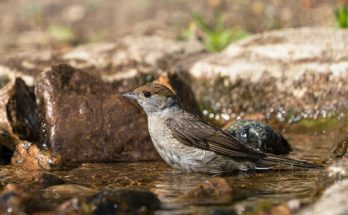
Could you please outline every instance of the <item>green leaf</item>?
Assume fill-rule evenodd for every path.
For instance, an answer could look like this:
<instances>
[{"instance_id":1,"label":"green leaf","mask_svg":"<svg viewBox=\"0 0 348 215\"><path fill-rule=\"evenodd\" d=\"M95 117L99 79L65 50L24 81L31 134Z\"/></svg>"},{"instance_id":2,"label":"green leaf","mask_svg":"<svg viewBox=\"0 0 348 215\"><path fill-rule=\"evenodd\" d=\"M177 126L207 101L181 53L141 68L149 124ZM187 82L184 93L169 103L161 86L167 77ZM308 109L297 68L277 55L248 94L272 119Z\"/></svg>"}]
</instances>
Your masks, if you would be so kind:
<instances>
[{"instance_id":1,"label":"green leaf","mask_svg":"<svg viewBox=\"0 0 348 215\"><path fill-rule=\"evenodd\" d=\"M203 44L208 51L213 52L218 52L222 50L227 47L230 43L234 41L245 37L249 35L248 32L236 29L226 29L224 26L224 22L223 17L221 11L215 11L214 16L214 22L213 26L209 26L202 16L194 12L192 15L193 22L196 24L197 28L201 30L203 34L202 39ZM191 33L190 36L195 32L186 32Z\"/></svg>"},{"instance_id":2,"label":"green leaf","mask_svg":"<svg viewBox=\"0 0 348 215\"><path fill-rule=\"evenodd\" d=\"M194 13L193 12L192 17L194 21L197 25L199 29L200 29L205 33L210 33L212 31L208 24L207 24L203 18L203 17L196 13Z\"/></svg>"},{"instance_id":3,"label":"green leaf","mask_svg":"<svg viewBox=\"0 0 348 215\"><path fill-rule=\"evenodd\" d=\"M336 17L337 23L340 28L348 28L348 6L341 5L343 6L339 6L336 10Z\"/></svg>"},{"instance_id":4,"label":"green leaf","mask_svg":"<svg viewBox=\"0 0 348 215\"><path fill-rule=\"evenodd\" d=\"M71 29L71 28L63 26L57 25L53 25L48 28L48 32L53 39L60 41L68 41L73 39L74 37L74 35Z\"/></svg>"}]
</instances>

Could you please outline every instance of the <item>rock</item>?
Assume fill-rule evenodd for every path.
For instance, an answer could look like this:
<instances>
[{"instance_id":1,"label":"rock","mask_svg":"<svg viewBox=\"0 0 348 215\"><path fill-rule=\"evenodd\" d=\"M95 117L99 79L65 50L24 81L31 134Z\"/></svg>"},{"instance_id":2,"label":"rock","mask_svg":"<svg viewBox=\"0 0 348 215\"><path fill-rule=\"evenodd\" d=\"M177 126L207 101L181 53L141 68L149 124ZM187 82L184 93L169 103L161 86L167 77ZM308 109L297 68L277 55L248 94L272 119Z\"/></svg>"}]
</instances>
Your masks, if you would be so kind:
<instances>
[{"instance_id":1,"label":"rock","mask_svg":"<svg viewBox=\"0 0 348 215\"><path fill-rule=\"evenodd\" d=\"M40 140L40 122L36 112L36 108L35 97L32 89L26 85L24 81L18 77L14 79L8 79L7 81L3 80L0 85L4 86L0 90L0 144L2 144L2 153L5 161L8 162L17 146L22 143L22 140L32 141L36 142Z\"/></svg>"},{"instance_id":2,"label":"rock","mask_svg":"<svg viewBox=\"0 0 348 215\"><path fill-rule=\"evenodd\" d=\"M79 199L78 198L74 198L65 202L58 207L55 211L49 213L47 214L62 215L81 215L82 213L80 208L80 204L81 204Z\"/></svg>"},{"instance_id":3,"label":"rock","mask_svg":"<svg viewBox=\"0 0 348 215\"><path fill-rule=\"evenodd\" d=\"M10 98L7 104L6 111L7 109L7 116L11 125L13 131L20 139L25 140L36 142L40 140L40 121L36 112L36 107L35 96L32 88L29 88L22 79L16 77L15 82L14 89Z\"/></svg>"},{"instance_id":4,"label":"rock","mask_svg":"<svg viewBox=\"0 0 348 215\"><path fill-rule=\"evenodd\" d=\"M23 141L23 142L17 145L14 153L10 162L14 165L26 170L56 170L60 168L62 164L60 156L55 153L50 151L51 150L39 148L36 144L33 144L29 142Z\"/></svg>"},{"instance_id":5,"label":"rock","mask_svg":"<svg viewBox=\"0 0 348 215\"><path fill-rule=\"evenodd\" d=\"M263 152L276 154L276 155L289 153L292 149L287 140L280 134L276 132L268 125L264 123L259 121L249 120L239 120L223 128L225 131L235 137L243 143Z\"/></svg>"},{"instance_id":6,"label":"rock","mask_svg":"<svg viewBox=\"0 0 348 215\"><path fill-rule=\"evenodd\" d=\"M104 83L82 71L66 65L52 66L52 70L42 73L38 79L35 88L38 104L38 110L42 117L44 134L43 145L51 148L53 152L59 153L64 163L74 162L130 161L159 160L159 156L153 146L148 133L146 117L137 105L122 98L118 92L109 84Z\"/></svg>"},{"instance_id":7,"label":"rock","mask_svg":"<svg viewBox=\"0 0 348 215\"><path fill-rule=\"evenodd\" d=\"M325 175L329 178L331 178L331 181L336 181L340 179L344 178L348 176L348 157L344 157L344 158L337 160L336 160L330 165L325 169Z\"/></svg>"},{"instance_id":8,"label":"rock","mask_svg":"<svg viewBox=\"0 0 348 215\"><path fill-rule=\"evenodd\" d=\"M37 203L40 201L41 197L38 192L35 191L26 187L16 184L7 184L4 188L0 195L0 214L10 214L23 215L27 214L27 212L41 207L41 205Z\"/></svg>"},{"instance_id":9,"label":"rock","mask_svg":"<svg viewBox=\"0 0 348 215\"><path fill-rule=\"evenodd\" d=\"M302 210L297 214L302 215L316 214L321 215L337 215L346 214L348 210L348 205L346 204L348 197L348 178L347 180L348 172L348 158L346 155L340 159L335 160L324 170L323 175L318 182L319 182L319 186L318 195L320 195L319 199L312 204Z\"/></svg>"},{"instance_id":10,"label":"rock","mask_svg":"<svg viewBox=\"0 0 348 215\"><path fill-rule=\"evenodd\" d=\"M19 75L29 86L35 85L38 104L31 103L26 113L17 112L11 113L12 124L6 123L14 126L14 130L26 140L39 143L39 148L52 148L54 152L61 153L63 162L87 162L156 160L160 159L153 147L148 134L145 115L133 104L120 98L118 94L128 91L153 80L165 70L169 71L168 61L174 61L191 53L201 50L201 46L193 42L178 42L158 37L125 37L114 43L107 43L91 44L60 52L42 51L35 54L20 54L8 57L0 63L0 73L4 74L13 79ZM188 111L198 114L198 107L188 83L174 72L169 72L160 78L170 84L178 95L183 105ZM60 62L67 63L84 70L82 79L90 81L78 89L74 86L75 82L63 89L54 81L60 79L64 75L49 75L53 73L60 73L60 67L50 68L52 62ZM83 87L91 84L101 91L106 91L100 96L89 91L86 97ZM30 95L30 102L34 99L32 88L21 84L21 88L31 90L26 95ZM50 110L50 102L56 102L60 103L53 106L54 119L47 114ZM23 100L15 99L9 107L18 108L26 105L16 105ZM27 115L33 112L38 105L39 119L36 115ZM85 96L85 103L80 105L78 100ZM61 98L57 98L64 92L72 90ZM127 117L123 117L124 110L130 113ZM115 105L121 105L124 109L115 109ZM11 132L3 132L5 137L10 136ZM54 90L50 90L48 86L54 85ZM13 151L16 144L10 143ZM104 102L111 101L101 105L99 101ZM120 116L125 119L120 121ZM70 114L67 118L64 114ZM128 124L125 128L122 124ZM77 128L72 130L70 126ZM130 129L133 135L129 135ZM103 117L99 118L100 113ZM65 104L64 108L61 104ZM83 109L75 109L79 107Z\"/></svg>"},{"instance_id":11,"label":"rock","mask_svg":"<svg viewBox=\"0 0 348 215\"><path fill-rule=\"evenodd\" d=\"M53 212L48 214L63 215L67 214L71 215L90 214L98 215L129 214L140 214L138 215L154 214L154 211L159 209L161 204L159 200L156 195L151 192L147 191L136 190L126 189L119 189L121 190L109 191L103 191L95 194L86 198L73 198L67 201L62 204Z\"/></svg>"},{"instance_id":12,"label":"rock","mask_svg":"<svg viewBox=\"0 0 348 215\"><path fill-rule=\"evenodd\" d=\"M157 36L128 36L119 39L114 43L98 43L85 45L66 51L58 52L43 50L34 54L32 53L24 53L5 57L0 63L0 73L8 75L12 77L15 75L22 77L28 85L34 85L37 78L42 71L50 70L52 62L69 64L77 68L82 69L91 75L98 77L106 82L112 82L120 92L124 92L143 84L152 80L162 72L158 64L165 62L169 59L184 57L188 55L202 50L202 46L197 42L193 41L185 42L178 42L174 40L165 39Z\"/></svg>"},{"instance_id":13,"label":"rock","mask_svg":"<svg viewBox=\"0 0 348 215\"><path fill-rule=\"evenodd\" d=\"M75 184L59 184L61 185L57 185L51 186L45 189L46 192L52 193L52 195L69 198L77 195L82 196L86 196L91 195L91 194L96 192L95 190L87 187Z\"/></svg>"},{"instance_id":14,"label":"rock","mask_svg":"<svg viewBox=\"0 0 348 215\"><path fill-rule=\"evenodd\" d=\"M348 144L348 138L345 138L345 139L341 141L336 144L333 150L333 154L335 158L340 158L344 156L347 152Z\"/></svg>"},{"instance_id":15,"label":"rock","mask_svg":"<svg viewBox=\"0 0 348 215\"><path fill-rule=\"evenodd\" d=\"M215 177L209 179L187 191L185 193L178 197L178 200L182 201L183 199L189 200L193 198L195 199L199 198L200 199L206 199L219 196L220 197L227 194L228 195L232 192L232 188L228 182L223 178L219 177Z\"/></svg>"},{"instance_id":16,"label":"rock","mask_svg":"<svg viewBox=\"0 0 348 215\"><path fill-rule=\"evenodd\" d=\"M116 90L121 93L131 90L139 86L154 80L161 74L170 70L173 63L179 59L186 57L203 50L202 46L196 41L180 42L155 36L128 36L119 39L116 43L100 43L84 45L67 51L58 52L48 51L42 51L35 53L25 53L8 56L0 61L0 73L5 74L11 78L20 77L25 80L28 85L33 86L42 71L46 71L51 69L52 61L56 64L60 63L64 63L83 70L90 75L100 78L104 82L111 83ZM167 77L188 110L197 112L198 106L194 98L189 82L185 81L182 77L174 73L168 73Z\"/></svg>"},{"instance_id":17,"label":"rock","mask_svg":"<svg viewBox=\"0 0 348 215\"><path fill-rule=\"evenodd\" d=\"M134 190L126 189L121 190L111 191L106 191L95 194L87 198L85 202L83 207L87 213L92 214L98 215L107 214L138 214L140 215L153 214L156 209L157 211L160 207L160 201L154 193L147 191Z\"/></svg>"},{"instance_id":18,"label":"rock","mask_svg":"<svg viewBox=\"0 0 348 215\"><path fill-rule=\"evenodd\" d=\"M237 212L235 210L231 209L214 209L209 213L206 214L213 215L237 215Z\"/></svg>"},{"instance_id":19,"label":"rock","mask_svg":"<svg viewBox=\"0 0 348 215\"><path fill-rule=\"evenodd\" d=\"M245 208L243 214L258 215L289 215L294 214L298 211L300 206L300 202L298 200L294 199L287 202L279 203L281 204L273 202L275 201L269 200L257 201L256 203L251 206Z\"/></svg>"},{"instance_id":20,"label":"rock","mask_svg":"<svg viewBox=\"0 0 348 215\"><path fill-rule=\"evenodd\" d=\"M169 69L166 63L200 50L202 46L193 42L178 42L158 37L125 37L114 43L107 43L91 44L60 52L44 51L34 54L22 54L8 57L0 63L0 73L4 74L13 79L17 76L22 77L29 86L35 85L36 97L39 104L30 103L28 111L19 115L15 112L10 118L15 130L26 140L39 143L39 148L52 148L53 152L61 154L63 162L87 162L161 160L152 145L147 129L146 117L138 107L129 101L124 101L119 94L133 89L145 83L153 80L165 70ZM161 78L171 85L180 98L183 105L190 112L199 113L197 104L188 83L176 74L170 72ZM67 88L61 89L58 81L64 79L63 74L58 74L64 69L74 73L72 67L59 67L50 68L52 62L68 63L78 68L83 69L85 73L75 72L71 84L68 79L63 81ZM23 100L17 99L10 103L12 108L24 107L25 105L16 105ZM39 124L36 115L28 115L38 105ZM81 77L85 82L80 88L75 86ZM85 92L83 88L98 89L98 92ZM22 88L31 90L33 88L21 84ZM30 95L31 101L34 97L31 91L25 95ZM5 137L10 136L11 132L3 132ZM26 119L30 120L28 126L24 123ZM10 143L13 151L16 144ZM128 115L123 116L123 112L128 112ZM54 115L50 115L51 107ZM85 103L80 104L79 99Z\"/></svg>"},{"instance_id":21,"label":"rock","mask_svg":"<svg viewBox=\"0 0 348 215\"><path fill-rule=\"evenodd\" d=\"M5 57L0 62L0 73L5 74L13 79L20 76L29 86L33 86L42 71L46 71L51 69L52 63L64 63L83 70L90 75L98 78L105 82L110 83L120 93L131 90L139 86L154 80L165 71L169 71L169 67L173 67L177 59L186 58L192 54L202 51L202 46L196 41L180 42L155 36L128 36L119 39L116 43L97 43L80 46L67 51L59 52L55 52L48 50L35 53L23 53ZM189 83L173 73L168 75L170 82L180 95L185 94L182 100L188 100L190 104L189 109L198 107L195 101L191 96L187 98L187 95L193 95Z\"/></svg>"},{"instance_id":22,"label":"rock","mask_svg":"<svg viewBox=\"0 0 348 215\"><path fill-rule=\"evenodd\" d=\"M65 182L64 180L60 178L55 175L47 173L40 173L36 175L34 179L35 183L39 184L42 187L51 187L49 186L64 184Z\"/></svg>"},{"instance_id":23,"label":"rock","mask_svg":"<svg viewBox=\"0 0 348 215\"><path fill-rule=\"evenodd\" d=\"M231 44L225 51L202 58L192 65L178 64L181 69L181 73L186 73L199 104L203 109L208 117L218 120L222 118L225 119L236 118L240 115L251 113L262 113L268 117L274 117L280 120L323 117L327 116L331 112L344 111L348 104L347 100L348 92L348 63L347 59L348 35L347 31L334 28L298 28L296 29L285 29L254 35L247 39Z\"/></svg>"},{"instance_id":24,"label":"rock","mask_svg":"<svg viewBox=\"0 0 348 215\"><path fill-rule=\"evenodd\" d=\"M272 208L270 214L273 215L291 215L292 213L288 206L289 205L283 204L276 206Z\"/></svg>"},{"instance_id":25,"label":"rock","mask_svg":"<svg viewBox=\"0 0 348 215\"><path fill-rule=\"evenodd\" d=\"M348 198L348 179L345 179L341 181L337 183L336 183L325 190L320 198L312 205L302 210L297 214L301 215L308 215L312 214L323 215L339 215L346 214L348 210L347 200Z\"/></svg>"},{"instance_id":26,"label":"rock","mask_svg":"<svg viewBox=\"0 0 348 215\"><path fill-rule=\"evenodd\" d=\"M205 207L194 207L191 213L189 214L198 215L237 215L238 213L232 208L223 208Z\"/></svg>"},{"instance_id":27,"label":"rock","mask_svg":"<svg viewBox=\"0 0 348 215\"><path fill-rule=\"evenodd\" d=\"M26 207L25 209L25 204L29 198L28 194L23 189L23 188L17 185L13 184L10 184L5 187L0 196L0 213L3 214L14 214L23 215L27 214L25 213Z\"/></svg>"},{"instance_id":28,"label":"rock","mask_svg":"<svg viewBox=\"0 0 348 215\"><path fill-rule=\"evenodd\" d=\"M16 94L16 87L15 80L8 80L0 90L0 144L12 151L14 151L19 141L19 139L14 133L8 116L8 112L7 109L9 101L13 99L13 95Z\"/></svg>"}]
</instances>

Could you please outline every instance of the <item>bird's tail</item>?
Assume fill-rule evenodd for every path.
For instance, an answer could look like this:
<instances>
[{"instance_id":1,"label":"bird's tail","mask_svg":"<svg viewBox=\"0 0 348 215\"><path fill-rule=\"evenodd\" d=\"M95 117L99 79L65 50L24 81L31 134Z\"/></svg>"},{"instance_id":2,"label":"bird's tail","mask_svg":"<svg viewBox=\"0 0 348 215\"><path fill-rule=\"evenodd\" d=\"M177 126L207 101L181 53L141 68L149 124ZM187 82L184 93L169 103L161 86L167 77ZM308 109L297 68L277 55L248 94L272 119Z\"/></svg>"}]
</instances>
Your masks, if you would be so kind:
<instances>
[{"instance_id":1,"label":"bird's tail","mask_svg":"<svg viewBox=\"0 0 348 215\"><path fill-rule=\"evenodd\" d=\"M256 164L256 169L306 169L321 168L322 166L317 164L311 163L306 161L290 159L291 158L284 158L271 155L266 156L268 157L263 158L254 164Z\"/></svg>"}]
</instances>

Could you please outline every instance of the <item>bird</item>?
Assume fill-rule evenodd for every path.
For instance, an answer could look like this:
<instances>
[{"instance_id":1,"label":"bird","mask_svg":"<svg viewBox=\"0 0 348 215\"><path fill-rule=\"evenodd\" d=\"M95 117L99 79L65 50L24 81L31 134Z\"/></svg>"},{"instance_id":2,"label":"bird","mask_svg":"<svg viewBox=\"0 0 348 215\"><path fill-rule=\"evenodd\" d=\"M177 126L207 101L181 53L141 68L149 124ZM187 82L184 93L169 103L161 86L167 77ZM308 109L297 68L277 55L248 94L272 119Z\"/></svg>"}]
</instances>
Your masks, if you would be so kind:
<instances>
[{"instance_id":1,"label":"bird","mask_svg":"<svg viewBox=\"0 0 348 215\"><path fill-rule=\"evenodd\" d=\"M156 83L149 83L121 95L126 98L137 102L147 115L149 133L155 148L164 161L172 167L189 172L193 172L217 174L223 174L241 171L258 170L291 169L307 169L320 167L318 165L305 161L281 157L265 153L259 150L242 143L234 137L220 129L204 121L198 116L185 111L180 104L179 100L173 91L164 85Z\"/></svg>"}]
</instances>

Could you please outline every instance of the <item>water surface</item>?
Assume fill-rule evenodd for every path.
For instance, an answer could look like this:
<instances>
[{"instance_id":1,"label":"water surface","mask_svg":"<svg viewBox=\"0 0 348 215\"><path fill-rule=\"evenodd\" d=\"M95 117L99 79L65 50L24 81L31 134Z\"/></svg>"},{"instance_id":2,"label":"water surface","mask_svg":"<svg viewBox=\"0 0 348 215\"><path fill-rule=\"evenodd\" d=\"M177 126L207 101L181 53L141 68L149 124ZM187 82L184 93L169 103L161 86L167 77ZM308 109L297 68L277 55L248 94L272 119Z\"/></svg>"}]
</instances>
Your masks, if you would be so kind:
<instances>
[{"instance_id":1,"label":"water surface","mask_svg":"<svg viewBox=\"0 0 348 215\"><path fill-rule=\"evenodd\" d=\"M163 204L163 208L156 214L175 214L190 213L200 207L232 207L236 208L240 211L256 205L256 203L265 202L278 203L295 199L303 203L307 203L311 202L318 191L318 181L321 175L321 169L302 171L279 171L257 172L243 172L236 174L220 176L226 179L232 187L232 192L218 197L210 197L202 199L185 199L179 198L182 194L208 179L217 176L194 173L187 173L176 170L161 162L141 162L137 163L105 163L83 164L78 167L52 173L59 176L70 183L84 186L96 190L105 190L121 188L132 188L147 189L157 194ZM282 126L284 136L289 140L294 150L288 157L305 159L310 161L319 162L325 161L330 157L333 145L344 138L344 133L340 127L333 127L327 130L306 127L306 129L300 126L297 125L293 126ZM28 172L23 171L9 165L6 166L2 165L0 171L0 181L2 184L13 183L22 183L29 184L33 183L33 178L36 173ZM48 202L56 204L74 196L58 192L54 193L43 189ZM81 196L90 194L81 192Z\"/></svg>"}]
</instances>

